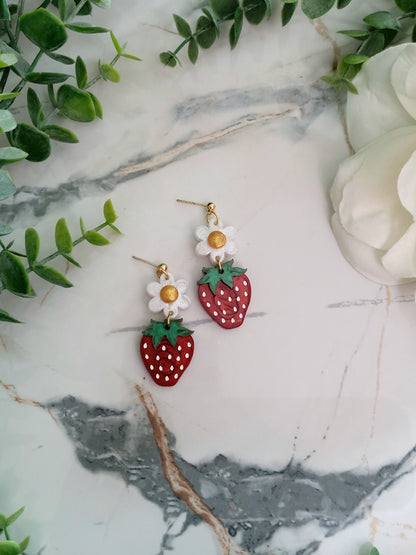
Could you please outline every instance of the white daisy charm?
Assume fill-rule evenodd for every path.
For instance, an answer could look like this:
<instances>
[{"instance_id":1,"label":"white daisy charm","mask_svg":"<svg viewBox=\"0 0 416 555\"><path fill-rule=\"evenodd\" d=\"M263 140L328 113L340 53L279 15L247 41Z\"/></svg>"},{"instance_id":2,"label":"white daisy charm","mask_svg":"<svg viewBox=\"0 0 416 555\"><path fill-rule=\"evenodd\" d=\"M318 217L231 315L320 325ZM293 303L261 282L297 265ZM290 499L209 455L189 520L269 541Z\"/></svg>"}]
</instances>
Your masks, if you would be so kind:
<instances>
[{"instance_id":1,"label":"white daisy charm","mask_svg":"<svg viewBox=\"0 0 416 555\"><path fill-rule=\"evenodd\" d=\"M147 287L147 291L152 297L148 304L149 308L152 312L157 312L162 311L167 318L169 315L174 319L178 314L179 309L185 309L189 307L191 303L190 299L185 293L188 288L188 282L183 279L175 280L173 276L170 273L168 279L163 273L160 277L159 282L151 282Z\"/></svg>"},{"instance_id":2,"label":"white daisy charm","mask_svg":"<svg viewBox=\"0 0 416 555\"><path fill-rule=\"evenodd\" d=\"M234 241L236 234L236 229L230 226L224 227L221 222L213 223L212 221L206 226L198 226L195 233L197 238L199 241L196 247L196 253L203 256L208 255L213 263L222 262L226 254L230 255L234 255L237 251L236 245Z\"/></svg>"}]
</instances>

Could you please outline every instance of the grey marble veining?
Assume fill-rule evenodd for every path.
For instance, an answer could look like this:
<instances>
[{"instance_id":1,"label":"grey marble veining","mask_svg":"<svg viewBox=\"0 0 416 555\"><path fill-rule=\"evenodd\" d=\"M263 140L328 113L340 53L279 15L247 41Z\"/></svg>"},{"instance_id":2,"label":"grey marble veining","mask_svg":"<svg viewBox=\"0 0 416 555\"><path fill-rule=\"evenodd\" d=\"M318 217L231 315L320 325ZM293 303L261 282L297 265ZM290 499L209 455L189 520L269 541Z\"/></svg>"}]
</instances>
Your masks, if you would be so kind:
<instances>
[{"instance_id":1,"label":"grey marble veining","mask_svg":"<svg viewBox=\"0 0 416 555\"><path fill-rule=\"evenodd\" d=\"M191 464L174 451L175 437L168 431L168 437L176 465L216 516L222 520L231 536L249 553L267 553L268 542L279 529L288 528L295 529L310 523L316 523L316 538L309 539L302 548L292 552L277 550L282 555L307 555L315 553L321 544L322 538L332 536L363 517L380 495L402 477L414 470L416 459L416 445L399 460L371 472L351 471L320 474L307 469L303 464L292 459L284 468L273 470L244 465L221 454L197 465ZM74 397L69 396L45 405L61 422L73 445L80 463L91 472L105 471L117 474L128 484L138 488L144 497L157 505L163 511L166 528L159 555L166 553L174 544L175 539L200 520L171 490L161 468L160 458L144 408L138 405L124 411L89 405Z\"/></svg>"}]
</instances>

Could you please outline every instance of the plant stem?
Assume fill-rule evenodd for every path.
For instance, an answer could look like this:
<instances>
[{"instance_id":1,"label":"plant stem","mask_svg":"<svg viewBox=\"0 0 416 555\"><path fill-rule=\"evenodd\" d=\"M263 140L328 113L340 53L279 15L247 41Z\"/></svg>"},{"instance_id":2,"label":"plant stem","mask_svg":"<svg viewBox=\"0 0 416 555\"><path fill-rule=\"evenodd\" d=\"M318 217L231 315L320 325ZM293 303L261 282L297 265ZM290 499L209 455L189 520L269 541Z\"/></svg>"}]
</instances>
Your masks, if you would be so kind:
<instances>
[{"instance_id":1,"label":"plant stem","mask_svg":"<svg viewBox=\"0 0 416 555\"><path fill-rule=\"evenodd\" d=\"M86 4L87 0L81 0L72 13L69 15L67 20L66 23L70 23L78 14L85 4Z\"/></svg>"},{"instance_id":2,"label":"plant stem","mask_svg":"<svg viewBox=\"0 0 416 555\"><path fill-rule=\"evenodd\" d=\"M4 528L4 532L6 539L6 540L10 541L10 536L6 527Z\"/></svg>"},{"instance_id":3,"label":"plant stem","mask_svg":"<svg viewBox=\"0 0 416 555\"><path fill-rule=\"evenodd\" d=\"M10 46L13 48L15 48L17 44L19 36L20 30L20 24L19 20L21 15L23 13L25 0L19 0L18 5L16 17L16 25L14 34L14 38L11 43Z\"/></svg>"},{"instance_id":4,"label":"plant stem","mask_svg":"<svg viewBox=\"0 0 416 555\"><path fill-rule=\"evenodd\" d=\"M39 50L39 51L32 62L27 71L27 73L29 73L33 71L43 54L43 50ZM17 85L13 88L12 92L20 92L23 88L26 83L27 82L25 78L22 78ZM6 107L8 108L10 105L9 103ZM12 102L15 100L11 98Z\"/></svg>"}]
</instances>

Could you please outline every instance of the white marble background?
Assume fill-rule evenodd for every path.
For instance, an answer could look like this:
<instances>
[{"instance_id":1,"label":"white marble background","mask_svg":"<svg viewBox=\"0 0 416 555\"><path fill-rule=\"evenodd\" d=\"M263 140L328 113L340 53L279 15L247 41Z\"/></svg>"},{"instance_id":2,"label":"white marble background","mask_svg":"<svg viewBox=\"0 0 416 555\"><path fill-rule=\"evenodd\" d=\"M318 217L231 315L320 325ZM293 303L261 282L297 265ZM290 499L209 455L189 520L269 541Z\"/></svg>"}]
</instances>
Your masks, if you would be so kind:
<instances>
[{"instance_id":1,"label":"white marble background","mask_svg":"<svg viewBox=\"0 0 416 555\"><path fill-rule=\"evenodd\" d=\"M113 245L102 249L83 244L73 252L83 269L70 268L67 275L76 287L65 291L33 279L38 298L26 301L2 293L2 306L27 323L20 326L0 323L0 364L1 510L7 514L26 504L26 514L15 526L16 535L32 534L30 553L74 553L160 553L166 526L161 509L115 474L90 472L79 463L73 444L60 423L39 406L71 394L89 404L118 409L141 406L135 383L150 393L167 428L176 437L175 452L195 466L221 454L244 465L279 471L292 459L314 473L374 473L385 465L396 464L415 446L415 345L416 309L406 288L383 288L362 278L344 260L330 231L327 191L339 162L349 154L338 105L319 77L331 70L336 40L341 46L349 42L334 31L358 26L359 17L382 3L367 1L365 9L355 0L348 9L311 24L300 12L285 30L280 27L278 13L257 28L245 25L239 46L231 53L225 36L193 66L184 59L183 68L169 69L158 64L158 52L178 45L171 16L172 11L194 20L200 3L180 0L174 3L120 0L111 12L98 12L100 23L110 25L121 42L128 40L128 50L144 59L143 63L120 62L121 84L104 83L95 89L103 104L105 119L90 125L70 124L80 138L79 145L55 145L53 157L41 164L20 163L13 174L21 188L13 203L16 242L22 244L24 226L34 225L41 235L44 255L50 253L54 222L64 214L75 236L79 215L92 227L101 221L101 206L110 196L116 208L123 237L106 232ZM150 320L145 286L154 276L151 268L131 261L132 254L167 263L172 272L195 283L206 261L194 255L194 227L204 221L204 210L176 204L176 197L203 202L214 201L224 222L239 229L237 262L248 269L254 293L245 326L229 333L212 323L195 326L195 357L178 386L161 390L147 377L138 355L139 329ZM416 546L416 507L414 457L400 471L409 473L384 490L352 525L327 538L319 524L281 529L255 553L301 553L309 538L322 541L315 552L320 555L355 555L368 540L376 543L382 555L412 555ZM179 555L224 553L210 527L202 522L177 537L172 552ZM183 315L185 323L206 319L193 287L191 308ZM101 59L112 57L110 38L98 38ZM89 68L95 65L93 52L89 54Z\"/></svg>"}]
</instances>

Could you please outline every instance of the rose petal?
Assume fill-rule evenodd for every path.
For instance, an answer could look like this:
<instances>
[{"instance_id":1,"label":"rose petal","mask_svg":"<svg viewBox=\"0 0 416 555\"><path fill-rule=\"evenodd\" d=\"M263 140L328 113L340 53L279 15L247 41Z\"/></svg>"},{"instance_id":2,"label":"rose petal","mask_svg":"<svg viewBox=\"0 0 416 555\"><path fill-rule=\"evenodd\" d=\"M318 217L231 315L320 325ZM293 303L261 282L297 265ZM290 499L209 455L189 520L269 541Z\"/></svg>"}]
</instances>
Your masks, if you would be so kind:
<instances>
[{"instance_id":1,"label":"rose petal","mask_svg":"<svg viewBox=\"0 0 416 555\"><path fill-rule=\"evenodd\" d=\"M342 253L346 260L360 273L366 278L375 282L387 285L396 285L404 282L403 281L389 274L382 264L381 259L385 252L373 248L360 241L345 231L340 222L338 216L334 214L331 221L332 230Z\"/></svg>"},{"instance_id":2,"label":"rose petal","mask_svg":"<svg viewBox=\"0 0 416 555\"><path fill-rule=\"evenodd\" d=\"M400 278L412 278L416 277L416 223L413 223L406 232L400 239L385 255L382 259L382 263L389 273Z\"/></svg>"},{"instance_id":3,"label":"rose petal","mask_svg":"<svg viewBox=\"0 0 416 555\"><path fill-rule=\"evenodd\" d=\"M159 296L162 285L160 283L156 282L152 282L148 284L146 288L148 294L154 297L155 296Z\"/></svg>"},{"instance_id":4,"label":"rose petal","mask_svg":"<svg viewBox=\"0 0 416 555\"><path fill-rule=\"evenodd\" d=\"M393 88L399 100L406 111L414 118L416 118L416 44L410 43L400 53L396 60L393 64L391 72L391 80Z\"/></svg>"},{"instance_id":5,"label":"rose petal","mask_svg":"<svg viewBox=\"0 0 416 555\"><path fill-rule=\"evenodd\" d=\"M415 219L416 215L416 152L415 150L402 169L399 175L397 188L400 199L405 208L412 214Z\"/></svg>"},{"instance_id":6,"label":"rose petal","mask_svg":"<svg viewBox=\"0 0 416 555\"><path fill-rule=\"evenodd\" d=\"M183 279L180 279L176 281L175 285L179 293L182 294L187 290L189 285L187 281Z\"/></svg>"},{"instance_id":7,"label":"rose petal","mask_svg":"<svg viewBox=\"0 0 416 555\"><path fill-rule=\"evenodd\" d=\"M210 254L212 249L211 248L208 244L206 240L199 242L196 246L196 250L197 254L204 256Z\"/></svg>"},{"instance_id":8,"label":"rose petal","mask_svg":"<svg viewBox=\"0 0 416 555\"><path fill-rule=\"evenodd\" d=\"M362 164L362 152L361 152L348 158L340 163L339 167L332 186L330 190L330 197L334 211L338 212L342 197L343 189L345 185L359 169Z\"/></svg>"},{"instance_id":9,"label":"rose petal","mask_svg":"<svg viewBox=\"0 0 416 555\"><path fill-rule=\"evenodd\" d=\"M208 239L207 238L208 236L211 231L207 226L198 226L195 231L195 235L197 239L202 240Z\"/></svg>"},{"instance_id":10,"label":"rose petal","mask_svg":"<svg viewBox=\"0 0 416 555\"><path fill-rule=\"evenodd\" d=\"M159 296L155 296L150 300L148 304L150 311L155 312L157 312L162 311L166 304L161 300Z\"/></svg>"},{"instance_id":11,"label":"rose petal","mask_svg":"<svg viewBox=\"0 0 416 555\"><path fill-rule=\"evenodd\" d=\"M357 150L382 134L391 130L413 124L414 120L404 108L398 98L391 82L391 67L398 57L407 46L404 44L389 48L366 61L362 69L353 81L359 93L358 95L349 94L347 99L346 118L349 138L353 148Z\"/></svg>"},{"instance_id":12,"label":"rose petal","mask_svg":"<svg viewBox=\"0 0 416 555\"><path fill-rule=\"evenodd\" d=\"M183 294L179 296L176 302L179 309L186 309L190 306L191 302L190 298L186 295Z\"/></svg>"},{"instance_id":13,"label":"rose petal","mask_svg":"<svg viewBox=\"0 0 416 555\"><path fill-rule=\"evenodd\" d=\"M396 130L385 134L355 155L357 159L361 158L362 164L343 187L342 198L339 207L339 215L341 223L346 230L360 240L375 248L387 250L400 238L412 222L411 215L401 204L397 190L397 182L400 171L416 147L416 126Z\"/></svg>"}]
</instances>

